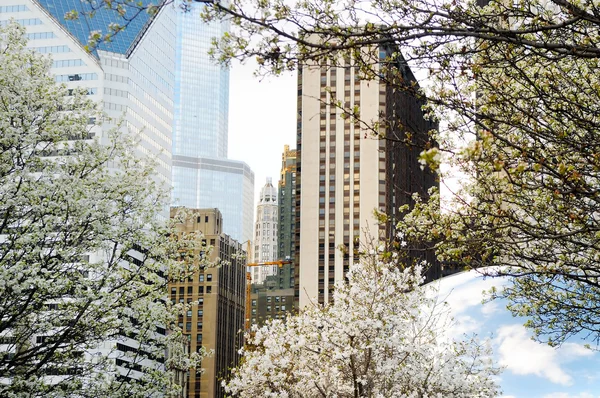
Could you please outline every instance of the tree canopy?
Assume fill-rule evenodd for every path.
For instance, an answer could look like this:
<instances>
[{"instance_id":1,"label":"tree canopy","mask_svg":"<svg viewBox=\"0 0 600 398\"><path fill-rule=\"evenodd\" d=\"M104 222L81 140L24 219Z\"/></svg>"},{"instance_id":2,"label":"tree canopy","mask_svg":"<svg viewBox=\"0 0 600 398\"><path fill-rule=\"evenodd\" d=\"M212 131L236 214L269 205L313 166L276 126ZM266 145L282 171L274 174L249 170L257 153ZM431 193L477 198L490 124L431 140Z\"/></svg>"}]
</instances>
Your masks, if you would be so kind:
<instances>
[{"instance_id":1,"label":"tree canopy","mask_svg":"<svg viewBox=\"0 0 600 398\"><path fill-rule=\"evenodd\" d=\"M243 353L242 365L234 371L232 379L226 385L229 392L238 397L253 397L260 396L297 398L304 397L493 397L500 393L495 379L499 369L493 366L489 346L476 340L454 341L447 333L450 322L445 306L437 301L435 292L419 285L422 281L421 265L401 271L393 261L384 260L374 250L364 255L359 263L351 266L347 282L337 282L333 303L324 306L315 303L294 316L288 316L286 320L273 320L260 328L255 326L247 338L249 344Z\"/></svg>"},{"instance_id":2,"label":"tree canopy","mask_svg":"<svg viewBox=\"0 0 600 398\"><path fill-rule=\"evenodd\" d=\"M539 339L555 345L581 331L597 343L600 338L598 302L600 262L599 129L598 111L600 90L599 69L600 9L596 2L554 1L368 1L299 1L293 6L284 1L232 1L228 7L220 4L206 10L206 18L230 18L234 26L231 33L215 41L214 54L223 62L257 56L262 73L277 73L313 61L334 65L341 52L352 58L365 79L376 78L403 90L403 81L393 74L395 54L383 62L361 50L367 46L395 46L421 80L422 89L413 93L427 100L430 116L440 121L440 130L430 135L440 145L422 152L422 162L437 171L442 181L459 175L462 181L447 186L443 197L434 191L429 201L408 209L398 227L410 243L431 242L443 263L454 268L499 265L498 273L515 276L509 287L495 294L509 297L513 312L531 317L529 323Z\"/></svg>"},{"instance_id":3,"label":"tree canopy","mask_svg":"<svg viewBox=\"0 0 600 398\"><path fill-rule=\"evenodd\" d=\"M159 214L166 206L168 195L155 181L152 161L134 156L135 140L116 131L105 131L110 145L101 145L98 138L102 130L94 124L102 118L84 90L68 90L50 75L51 60L27 48L23 28L11 23L0 29L0 376L0 395L6 397L62 396L95 397L125 396L144 397L165 393L174 387L165 368L175 366L185 371L196 363L180 349L176 323L177 310L167 299L167 279L188 276L193 270L179 260L191 253L180 249L198 247L199 239L195 236L170 239L172 231ZM169 348L178 355L166 355ZM167 336L167 325L174 331Z\"/></svg>"},{"instance_id":4,"label":"tree canopy","mask_svg":"<svg viewBox=\"0 0 600 398\"><path fill-rule=\"evenodd\" d=\"M213 56L226 65L233 59L257 59L260 73L280 73L310 62L333 65L349 56L365 79L378 78L403 90L407 87L392 72L400 51L423 84L414 94L427 100L431 116L440 120L440 130L431 135L440 145L421 154L424 163L438 171L441 179L461 175L462 183L449 186L440 210L440 194L433 192L430 201L410 209L399 226L409 242L432 242L441 260L455 267L503 266L498 272L514 276L513 283L497 294L509 297L514 313L526 314L539 339L558 345L573 334L583 332L594 342L600 341L599 284L600 234L598 109L600 86L597 73L600 54L600 5L593 1L553 0L509 1L501 0L343 0L235 0L209 2L204 13L205 20L230 19L232 31L214 41ZM388 45L400 50L384 62L362 48ZM130 0L114 0L97 6L131 5ZM166 3L186 8L192 2L183 0ZM346 113L360 119L360 112L349 108ZM383 65L391 65L386 72L380 73Z\"/></svg>"}]
</instances>

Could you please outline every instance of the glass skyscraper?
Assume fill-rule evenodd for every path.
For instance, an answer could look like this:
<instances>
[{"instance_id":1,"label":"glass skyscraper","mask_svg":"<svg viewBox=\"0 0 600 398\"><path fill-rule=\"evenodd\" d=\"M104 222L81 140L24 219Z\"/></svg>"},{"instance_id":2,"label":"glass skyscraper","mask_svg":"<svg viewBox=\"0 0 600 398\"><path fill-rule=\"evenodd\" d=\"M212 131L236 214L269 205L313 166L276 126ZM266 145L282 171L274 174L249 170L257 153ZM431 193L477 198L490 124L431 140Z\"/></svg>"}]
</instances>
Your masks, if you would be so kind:
<instances>
[{"instance_id":1,"label":"glass skyscraper","mask_svg":"<svg viewBox=\"0 0 600 398\"><path fill-rule=\"evenodd\" d=\"M151 16L136 4L124 5L124 18L115 10L100 8L90 17L91 6L89 2L81 0L18 0L28 10L13 14L17 21L28 15L38 15L38 18L29 19L28 30L31 34L30 46L44 53L52 53L54 64L52 72L60 82L65 82L69 88L86 87L92 99L102 103L104 112L111 118L104 121L102 127L105 131L114 128L121 119L123 134L134 134L139 140L136 150L140 155L152 158L156 163L157 179L166 190L172 186L171 152L174 118L176 15L174 6L165 6L156 16ZM126 28L113 37L111 41L101 42L90 54L85 49L91 32L98 31L105 35L111 23L124 24L126 20L131 19ZM65 18L65 14L71 11L78 11L79 17L73 20ZM141 5L157 4L160 0L142 0ZM101 134L101 141L109 139L107 134ZM163 217L168 218L168 210L166 206ZM16 4L17 0L12 0L9 4Z\"/></svg>"},{"instance_id":2,"label":"glass skyscraper","mask_svg":"<svg viewBox=\"0 0 600 398\"><path fill-rule=\"evenodd\" d=\"M175 103L175 117L172 152L173 158L173 182L172 205L193 208L217 208L222 212L224 226L222 231L242 243L252 239L254 181L254 174L244 162L227 159L228 133L229 70L216 64L208 56L212 38L222 36L229 27L227 22L203 23L200 17L201 4L190 4L190 11L177 10L177 25Z\"/></svg>"}]
</instances>

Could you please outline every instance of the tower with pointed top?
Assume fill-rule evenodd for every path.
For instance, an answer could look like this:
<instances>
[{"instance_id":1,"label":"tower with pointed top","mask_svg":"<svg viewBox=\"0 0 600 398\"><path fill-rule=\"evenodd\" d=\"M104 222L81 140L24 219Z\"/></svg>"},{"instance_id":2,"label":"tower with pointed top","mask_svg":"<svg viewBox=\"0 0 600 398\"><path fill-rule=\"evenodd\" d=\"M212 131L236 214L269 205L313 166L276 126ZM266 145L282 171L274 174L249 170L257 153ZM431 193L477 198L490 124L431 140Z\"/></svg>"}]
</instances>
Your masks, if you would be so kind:
<instances>
[{"instance_id":1,"label":"tower with pointed top","mask_svg":"<svg viewBox=\"0 0 600 398\"><path fill-rule=\"evenodd\" d=\"M254 246L252 262L258 263L274 261L278 259L278 197L277 189L272 185L272 179L268 177L265 184L261 190L256 212L257 213L255 227ZM251 267L252 284L263 283L266 277L270 275L275 275L277 271L277 265L272 266Z\"/></svg>"}]
</instances>

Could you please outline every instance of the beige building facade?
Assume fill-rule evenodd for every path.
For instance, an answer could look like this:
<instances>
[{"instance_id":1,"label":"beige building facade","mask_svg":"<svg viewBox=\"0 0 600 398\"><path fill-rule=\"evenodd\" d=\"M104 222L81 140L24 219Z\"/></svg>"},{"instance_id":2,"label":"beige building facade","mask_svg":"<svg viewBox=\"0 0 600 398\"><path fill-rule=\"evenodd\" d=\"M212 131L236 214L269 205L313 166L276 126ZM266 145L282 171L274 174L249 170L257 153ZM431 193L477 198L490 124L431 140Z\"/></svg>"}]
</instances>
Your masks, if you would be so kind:
<instances>
[{"instance_id":1,"label":"beige building facade","mask_svg":"<svg viewBox=\"0 0 600 398\"><path fill-rule=\"evenodd\" d=\"M365 244L374 240L394 237L393 222L381 225L373 214L375 210L387 213L393 219L399 206L412 201L411 194L416 191L426 196L427 189L436 184L434 176L426 170L421 170L418 158L420 151L417 144L424 144L428 139L427 132L436 127L434 123L425 120L421 108L422 104L409 91L391 87L378 80L362 80L354 63L349 60L342 60L334 66L320 65L306 65L300 70L298 80L298 105L297 174L296 205L298 210L296 260L298 264L295 293L301 309L313 302L325 303L331 299L334 284L343 279L358 250L364 249ZM403 59L396 59L391 67L397 68L406 83L417 82ZM361 122L345 116L338 103L346 109L359 107ZM381 123L379 138L384 135L393 140L378 139L370 130L365 129L365 124ZM380 49L372 54L381 60L398 51L394 49ZM416 146L397 144L408 139Z\"/></svg>"},{"instance_id":2,"label":"beige building facade","mask_svg":"<svg viewBox=\"0 0 600 398\"><path fill-rule=\"evenodd\" d=\"M225 392L220 381L228 378L230 370L238 365L240 357L238 351L243 345L243 334L245 310L246 278L245 256L241 244L222 233L223 220L219 209L190 209L188 218L176 226L179 233L201 232L208 245L212 246L211 259L219 267L199 268L191 278L171 283L169 287L171 301L190 304L185 316L179 317L179 326L190 341L190 351L197 351L202 347L215 353L205 358L202 362L202 374L190 370L186 397L191 398L216 398L225 397ZM181 208L171 208L171 217L174 217Z\"/></svg>"}]
</instances>

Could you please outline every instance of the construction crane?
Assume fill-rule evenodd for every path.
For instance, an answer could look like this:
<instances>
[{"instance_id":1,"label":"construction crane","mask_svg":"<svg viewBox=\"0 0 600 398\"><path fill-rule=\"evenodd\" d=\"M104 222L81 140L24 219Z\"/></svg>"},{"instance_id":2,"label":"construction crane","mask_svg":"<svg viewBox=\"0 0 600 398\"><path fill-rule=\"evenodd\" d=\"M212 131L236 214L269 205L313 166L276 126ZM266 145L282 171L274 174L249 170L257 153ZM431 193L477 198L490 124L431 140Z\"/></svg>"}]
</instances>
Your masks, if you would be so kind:
<instances>
[{"instance_id":1,"label":"construction crane","mask_svg":"<svg viewBox=\"0 0 600 398\"><path fill-rule=\"evenodd\" d=\"M245 326L245 330L250 330L251 309L251 273L247 271L246 277L247 281L246 288L246 311ZM249 267L264 266L271 266L276 265L280 268L286 264L290 264L293 262L290 260L277 260L273 261L250 263L245 264Z\"/></svg>"}]
</instances>

